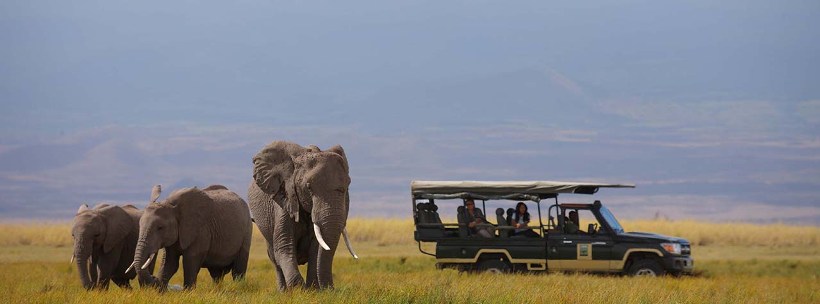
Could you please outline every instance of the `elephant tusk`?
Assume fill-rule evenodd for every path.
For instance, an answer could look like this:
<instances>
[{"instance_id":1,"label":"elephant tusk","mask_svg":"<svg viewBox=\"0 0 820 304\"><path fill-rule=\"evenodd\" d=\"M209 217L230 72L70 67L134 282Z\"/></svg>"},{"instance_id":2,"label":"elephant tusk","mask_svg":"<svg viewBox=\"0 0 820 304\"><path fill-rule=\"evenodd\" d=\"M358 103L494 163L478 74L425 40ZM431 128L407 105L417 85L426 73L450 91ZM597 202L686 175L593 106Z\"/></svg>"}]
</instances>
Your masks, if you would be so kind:
<instances>
[{"instance_id":1,"label":"elephant tusk","mask_svg":"<svg viewBox=\"0 0 820 304\"><path fill-rule=\"evenodd\" d=\"M133 270L136 263L135 261L133 262L132 262L130 266L128 266L130 267L126 269L125 274L126 274L132 270L132 268Z\"/></svg>"},{"instance_id":2,"label":"elephant tusk","mask_svg":"<svg viewBox=\"0 0 820 304\"><path fill-rule=\"evenodd\" d=\"M75 259L75 256L72 255L70 263L73 264Z\"/></svg>"},{"instance_id":3,"label":"elephant tusk","mask_svg":"<svg viewBox=\"0 0 820 304\"><path fill-rule=\"evenodd\" d=\"M358 257L356 253L354 251L350 243L350 242L346 228L344 228L343 231L343 235L346 246L350 253L354 258L354 259L358 259Z\"/></svg>"},{"instance_id":4,"label":"elephant tusk","mask_svg":"<svg viewBox=\"0 0 820 304\"><path fill-rule=\"evenodd\" d=\"M321 235L320 228L317 224L314 223L313 225L314 229L314 232L318 242L323 249L328 251L331 249L330 248L323 239Z\"/></svg>"},{"instance_id":5,"label":"elephant tusk","mask_svg":"<svg viewBox=\"0 0 820 304\"><path fill-rule=\"evenodd\" d=\"M142 265L141 269L146 269L149 265L155 256L156 253L152 253L154 254L151 254L146 262Z\"/></svg>"}]
</instances>

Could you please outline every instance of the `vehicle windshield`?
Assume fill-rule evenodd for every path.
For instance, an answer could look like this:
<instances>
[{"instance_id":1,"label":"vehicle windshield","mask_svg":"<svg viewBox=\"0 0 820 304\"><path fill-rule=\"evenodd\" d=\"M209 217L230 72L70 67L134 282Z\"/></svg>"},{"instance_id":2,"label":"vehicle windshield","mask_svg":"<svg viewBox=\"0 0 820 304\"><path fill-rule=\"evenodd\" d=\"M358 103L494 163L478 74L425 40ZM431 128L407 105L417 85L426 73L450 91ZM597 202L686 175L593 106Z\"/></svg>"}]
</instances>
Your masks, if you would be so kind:
<instances>
[{"instance_id":1,"label":"vehicle windshield","mask_svg":"<svg viewBox=\"0 0 820 304\"><path fill-rule=\"evenodd\" d=\"M600 209L601 214L605 219L612 229L617 233L623 233L624 231L622 227L615 217L606 207L602 206Z\"/></svg>"}]
</instances>

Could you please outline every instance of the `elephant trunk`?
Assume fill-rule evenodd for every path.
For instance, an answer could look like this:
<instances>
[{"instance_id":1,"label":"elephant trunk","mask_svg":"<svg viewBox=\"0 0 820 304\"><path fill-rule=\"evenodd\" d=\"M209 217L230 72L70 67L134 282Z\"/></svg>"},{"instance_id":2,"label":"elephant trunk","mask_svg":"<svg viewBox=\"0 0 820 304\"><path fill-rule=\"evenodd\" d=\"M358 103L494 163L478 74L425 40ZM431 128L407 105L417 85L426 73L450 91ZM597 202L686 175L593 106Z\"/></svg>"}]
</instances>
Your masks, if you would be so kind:
<instances>
[{"instance_id":1,"label":"elephant trunk","mask_svg":"<svg viewBox=\"0 0 820 304\"><path fill-rule=\"evenodd\" d=\"M93 247L92 239L79 238L75 240L73 258L84 288L89 289L93 288L96 283L91 281L89 270L89 261Z\"/></svg>"},{"instance_id":2,"label":"elephant trunk","mask_svg":"<svg viewBox=\"0 0 820 304\"><path fill-rule=\"evenodd\" d=\"M329 248L329 250L324 249L320 244L318 249L317 270L317 277L320 289L333 288L332 268L333 261L337 247L340 241L341 232L344 228L344 221L340 219L337 220L323 221L314 226L317 232L317 240L321 234L321 237Z\"/></svg>"},{"instance_id":3,"label":"elephant trunk","mask_svg":"<svg viewBox=\"0 0 820 304\"><path fill-rule=\"evenodd\" d=\"M134 256L134 260L130 267L128 271L133 268L141 278L147 275L147 267L150 263L158 249L153 246L144 238L140 238L137 244Z\"/></svg>"},{"instance_id":4,"label":"elephant trunk","mask_svg":"<svg viewBox=\"0 0 820 304\"><path fill-rule=\"evenodd\" d=\"M328 241L332 243L332 250L325 250L320 248L318 254L317 273L317 277L320 289L333 288L333 279L332 275L333 261L335 254L336 243L338 245L339 235L337 234L334 236L330 236Z\"/></svg>"}]
</instances>

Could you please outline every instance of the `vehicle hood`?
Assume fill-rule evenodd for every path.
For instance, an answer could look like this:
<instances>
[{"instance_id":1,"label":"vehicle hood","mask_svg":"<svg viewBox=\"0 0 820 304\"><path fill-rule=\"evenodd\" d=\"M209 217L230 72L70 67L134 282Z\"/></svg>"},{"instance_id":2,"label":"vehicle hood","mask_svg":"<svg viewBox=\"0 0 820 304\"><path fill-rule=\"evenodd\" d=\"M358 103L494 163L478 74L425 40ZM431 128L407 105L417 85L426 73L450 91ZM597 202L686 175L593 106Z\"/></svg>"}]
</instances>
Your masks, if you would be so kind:
<instances>
[{"instance_id":1,"label":"vehicle hood","mask_svg":"<svg viewBox=\"0 0 820 304\"><path fill-rule=\"evenodd\" d=\"M619 234L620 236L639 239L650 241L665 242L687 244L689 244L689 241L685 239L677 237L663 235L651 233L641 232L628 232Z\"/></svg>"}]
</instances>

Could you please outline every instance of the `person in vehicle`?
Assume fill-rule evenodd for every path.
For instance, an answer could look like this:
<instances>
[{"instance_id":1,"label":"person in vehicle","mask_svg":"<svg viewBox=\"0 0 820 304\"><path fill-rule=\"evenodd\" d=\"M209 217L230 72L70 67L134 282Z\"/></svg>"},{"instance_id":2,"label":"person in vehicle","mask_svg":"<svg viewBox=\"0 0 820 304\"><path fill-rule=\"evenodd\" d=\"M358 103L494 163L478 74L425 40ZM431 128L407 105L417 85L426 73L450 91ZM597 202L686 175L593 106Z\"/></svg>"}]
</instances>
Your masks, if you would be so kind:
<instances>
[{"instance_id":1,"label":"person in vehicle","mask_svg":"<svg viewBox=\"0 0 820 304\"><path fill-rule=\"evenodd\" d=\"M486 238L493 238L492 227L488 226L482 226L478 225L487 223L486 219L483 213L479 208L475 208L475 203L472 198L465 201L467 220L468 226L472 234L479 235Z\"/></svg>"},{"instance_id":2,"label":"person in vehicle","mask_svg":"<svg viewBox=\"0 0 820 304\"><path fill-rule=\"evenodd\" d=\"M526 204L520 201L516 206L515 210L516 210L512 217L511 225L515 227L514 234L516 236L539 237L538 233L527 227L530 221L530 215Z\"/></svg>"},{"instance_id":3,"label":"person in vehicle","mask_svg":"<svg viewBox=\"0 0 820 304\"><path fill-rule=\"evenodd\" d=\"M574 234L579 232L579 227L577 222L578 220L577 211L574 211L574 210L569 212L569 217L564 217L565 226L564 224L565 233Z\"/></svg>"}]
</instances>

